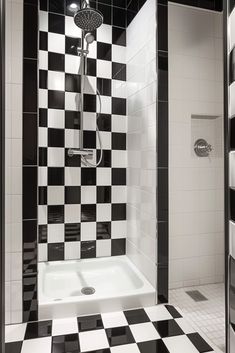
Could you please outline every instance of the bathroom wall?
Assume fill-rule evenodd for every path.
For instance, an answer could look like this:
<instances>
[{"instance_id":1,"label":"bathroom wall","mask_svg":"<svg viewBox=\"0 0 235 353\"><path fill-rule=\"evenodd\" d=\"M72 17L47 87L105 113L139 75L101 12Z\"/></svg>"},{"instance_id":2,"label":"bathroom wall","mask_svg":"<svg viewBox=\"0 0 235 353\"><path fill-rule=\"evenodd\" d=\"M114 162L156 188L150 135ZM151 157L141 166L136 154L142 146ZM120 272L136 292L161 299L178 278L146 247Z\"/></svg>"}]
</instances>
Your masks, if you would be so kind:
<instances>
[{"instance_id":1,"label":"bathroom wall","mask_svg":"<svg viewBox=\"0 0 235 353\"><path fill-rule=\"evenodd\" d=\"M157 91L156 56L156 18L154 14L156 11L156 2L153 0L147 0L146 2L127 29L127 106L128 122L127 145L128 157L127 180L127 255L152 284L155 287L157 278L156 269L156 178L156 109Z\"/></svg>"},{"instance_id":2,"label":"bathroom wall","mask_svg":"<svg viewBox=\"0 0 235 353\"><path fill-rule=\"evenodd\" d=\"M39 202L38 257L39 261L51 261L121 255L126 253L126 168L127 164L126 141L126 127L127 129L125 84L126 78L126 13L125 2L118 3L119 7L97 3L97 7L104 15L104 24L96 31L96 41L89 46L88 65L88 77L86 81L84 100L84 148L94 149L96 153L93 163L99 160L100 148L96 130L96 114L99 110L99 101L96 95L96 88L101 92L102 109L98 121L103 150L103 158L101 164L96 168L85 167L81 162L79 157L68 157L68 148L79 148L80 118L79 111L79 96L81 91L79 71L80 61L75 48L81 45L81 32L75 25L72 17L74 13L69 10L69 2L61 1L57 3L49 0L41 3L39 18L40 43L39 48L39 166L38 174L39 188Z\"/></svg>"},{"instance_id":3,"label":"bathroom wall","mask_svg":"<svg viewBox=\"0 0 235 353\"><path fill-rule=\"evenodd\" d=\"M223 207L223 90L222 31L222 14L169 3L169 94L170 98L169 113L169 154L170 176L169 180L170 196L169 201L170 213L170 288L223 281L224 270L223 265L224 258ZM196 138L204 138L212 144L213 150L209 157L200 158L195 155L193 148Z\"/></svg>"},{"instance_id":4,"label":"bathroom wall","mask_svg":"<svg viewBox=\"0 0 235 353\"><path fill-rule=\"evenodd\" d=\"M6 163L5 167L6 191L5 200L6 210L5 227L6 231L5 236L5 295L6 305L5 318L7 324L21 322L22 318L22 220L22 119L22 59L23 37L23 5L21 1L14 1L8 0L6 3L6 47L5 51L6 65L6 110L5 151Z\"/></svg>"}]
</instances>

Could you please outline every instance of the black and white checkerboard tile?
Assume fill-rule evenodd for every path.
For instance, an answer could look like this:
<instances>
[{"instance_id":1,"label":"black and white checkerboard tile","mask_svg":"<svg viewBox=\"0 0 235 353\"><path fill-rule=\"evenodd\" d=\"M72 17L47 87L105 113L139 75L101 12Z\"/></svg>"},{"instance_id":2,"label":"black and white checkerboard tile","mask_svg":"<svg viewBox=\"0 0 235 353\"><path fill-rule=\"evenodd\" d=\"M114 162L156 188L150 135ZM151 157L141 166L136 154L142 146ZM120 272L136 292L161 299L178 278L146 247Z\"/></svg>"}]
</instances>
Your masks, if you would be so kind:
<instances>
[{"instance_id":1,"label":"black and white checkerboard tile","mask_svg":"<svg viewBox=\"0 0 235 353\"><path fill-rule=\"evenodd\" d=\"M100 104L96 94L97 88L101 95L102 110L98 120L103 150L103 158L98 168L90 168L83 165L79 157L68 157L68 148L79 148L80 124L79 102L81 91L81 77L79 73L80 61L76 48L81 46L81 31L74 23L72 15L49 1L48 11L40 9L39 16L39 130L38 134L39 156L38 181L39 187L39 204L38 208L39 232L38 261L50 261L121 255L125 254L126 222L126 100L126 27L116 21L106 21L94 34L96 39L89 47L84 99L84 148L93 149L95 157L92 162L97 162L101 153L96 131L96 119Z\"/></svg>"},{"instance_id":2,"label":"black and white checkerboard tile","mask_svg":"<svg viewBox=\"0 0 235 353\"><path fill-rule=\"evenodd\" d=\"M78 318L60 319L9 326L6 329L6 353L77 353L81 352L98 353L199 353L213 352L213 350L207 342L185 322L179 312L171 305L159 305L157 306L126 311L79 317Z\"/></svg>"}]
</instances>

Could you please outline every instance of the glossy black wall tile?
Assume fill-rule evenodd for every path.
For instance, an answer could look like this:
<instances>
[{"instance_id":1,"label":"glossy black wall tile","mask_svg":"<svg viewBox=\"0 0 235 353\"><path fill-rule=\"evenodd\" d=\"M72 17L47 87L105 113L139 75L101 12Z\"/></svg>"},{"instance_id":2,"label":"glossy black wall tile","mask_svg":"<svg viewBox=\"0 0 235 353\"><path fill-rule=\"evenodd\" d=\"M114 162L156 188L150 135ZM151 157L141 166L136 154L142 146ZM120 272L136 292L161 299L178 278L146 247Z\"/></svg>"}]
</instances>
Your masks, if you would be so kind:
<instances>
[{"instance_id":1,"label":"glossy black wall tile","mask_svg":"<svg viewBox=\"0 0 235 353\"><path fill-rule=\"evenodd\" d=\"M32 113L32 112L37 113L37 62L36 60L28 59L24 59L23 62L23 112L27 112Z\"/></svg>"},{"instance_id":2,"label":"glossy black wall tile","mask_svg":"<svg viewBox=\"0 0 235 353\"><path fill-rule=\"evenodd\" d=\"M23 39L24 43L23 48L23 54L24 58L30 58L37 59L37 40L38 34L37 30L38 26L38 11L37 4L30 5L26 3L25 2L24 9L24 18L23 35Z\"/></svg>"},{"instance_id":3,"label":"glossy black wall tile","mask_svg":"<svg viewBox=\"0 0 235 353\"><path fill-rule=\"evenodd\" d=\"M23 218L24 220L29 219L36 219L37 217L37 167L23 167Z\"/></svg>"},{"instance_id":4,"label":"glossy black wall tile","mask_svg":"<svg viewBox=\"0 0 235 353\"><path fill-rule=\"evenodd\" d=\"M37 114L32 114L24 113L23 116L23 164L32 166L33 165L37 166Z\"/></svg>"},{"instance_id":5,"label":"glossy black wall tile","mask_svg":"<svg viewBox=\"0 0 235 353\"><path fill-rule=\"evenodd\" d=\"M206 9L218 11L222 11L223 5L223 4L222 0L172 0L172 2L173 2L190 6L192 6Z\"/></svg>"},{"instance_id":6,"label":"glossy black wall tile","mask_svg":"<svg viewBox=\"0 0 235 353\"><path fill-rule=\"evenodd\" d=\"M24 220L23 223L23 275L33 274L37 273L37 221L35 220Z\"/></svg>"},{"instance_id":7,"label":"glossy black wall tile","mask_svg":"<svg viewBox=\"0 0 235 353\"><path fill-rule=\"evenodd\" d=\"M23 320L24 322L33 321L37 321L38 319L38 311L37 290L37 274L32 274L34 275L24 276L23 279Z\"/></svg>"}]
</instances>

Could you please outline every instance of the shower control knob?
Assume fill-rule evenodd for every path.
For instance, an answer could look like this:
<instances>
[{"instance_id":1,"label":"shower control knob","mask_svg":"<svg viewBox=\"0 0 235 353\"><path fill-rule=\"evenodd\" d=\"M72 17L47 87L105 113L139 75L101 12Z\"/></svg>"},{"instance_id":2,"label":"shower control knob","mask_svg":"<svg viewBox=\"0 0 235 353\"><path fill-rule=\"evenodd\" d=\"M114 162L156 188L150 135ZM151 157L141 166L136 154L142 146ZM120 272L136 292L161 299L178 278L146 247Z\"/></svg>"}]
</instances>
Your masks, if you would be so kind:
<instances>
[{"instance_id":1,"label":"shower control knob","mask_svg":"<svg viewBox=\"0 0 235 353\"><path fill-rule=\"evenodd\" d=\"M208 142L206 140L202 139L198 139L195 143L194 145L194 149L195 153L198 157L208 157L210 153L213 149L210 143L209 145Z\"/></svg>"}]
</instances>

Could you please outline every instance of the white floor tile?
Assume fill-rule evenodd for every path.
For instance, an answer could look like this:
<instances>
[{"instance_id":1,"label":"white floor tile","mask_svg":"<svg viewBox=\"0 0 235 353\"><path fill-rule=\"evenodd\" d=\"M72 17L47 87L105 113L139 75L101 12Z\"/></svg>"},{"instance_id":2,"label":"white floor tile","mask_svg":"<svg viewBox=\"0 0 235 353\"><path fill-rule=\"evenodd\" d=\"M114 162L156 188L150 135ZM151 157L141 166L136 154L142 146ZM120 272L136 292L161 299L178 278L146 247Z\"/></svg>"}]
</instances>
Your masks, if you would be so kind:
<instances>
[{"instance_id":1,"label":"white floor tile","mask_svg":"<svg viewBox=\"0 0 235 353\"><path fill-rule=\"evenodd\" d=\"M168 337L163 339L164 342L170 353L181 353L185 352L190 353L198 353L198 351L188 338L189 337L185 336L181 335L181 336Z\"/></svg>"},{"instance_id":2,"label":"white floor tile","mask_svg":"<svg viewBox=\"0 0 235 353\"><path fill-rule=\"evenodd\" d=\"M147 322L149 323L144 323L132 325L130 325L130 329L131 329L133 335L136 342L141 342L159 339L161 338L157 331L151 322Z\"/></svg>"},{"instance_id":3,"label":"white floor tile","mask_svg":"<svg viewBox=\"0 0 235 353\"><path fill-rule=\"evenodd\" d=\"M79 335L81 351L83 352L96 350L106 348L110 347L109 346L105 330L97 330L95 331L81 332Z\"/></svg>"},{"instance_id":4,"label":"white floor tile","mask_svg":"<svg viewBox=\"0 0 235 353\"><path fill-rule=\"evenodd\" d=\"M111 353L138 353L140 352L137 345L135 344L130 344L128 345L124 345L113 347L111 349Z\"/></svg>"},{"instance_id":5,"label":"white floor tile","mask_svg":"<svg viewBox=\"0 0 235 353\"><path fill-rule=\"evenodd\" d=\"M23 343L21 353L51 353L51 337L47 337L43 338L39 338L37 339L25 340Z\"/></svg>"},{"instance_id":6,"label":"white floor tile","mask_svg":"<svg viewBox=\"0 0 235 353\"><path fill-rule=\"evenodd\" d=\"M11 325L5 326L5 343L12 342L22 341L24 338L26 327L26 323L22 324L16 325Z\"/></svg>"},{"instance_id":7,"label":"white floor tile","mask_svg":"<svg viewBox=\"0 0 235 353\"><path fill-rule=\"evenodd\" d=\"M151 321L159 321L172 319L172 317L168 311L163 305L158 305L160 306L156 306L145 308L145 310Z\"/></svg>"},{"instance_id":8,"label":"white floor tile","mask_svg":"<svg viewBox=\"0 0 235 353\"><path fill-rule=\"evenodd\" d=\"M115 312L113 313L106 313L102 314L102 318L103 322L105 328L110 328L126 326L128 325L127 321L123 312Z\"/></svg>"},{"instance_id":9,"label":"white floor tile","mask_svg":"<svg viewBox=\"0 0 235 353\"><path fill-rule=\"evenodd\" d=\"M78 332L78 329L77 318L70 318L68 319L54 319L53 321L52 330L52 334L53 336L69 334L76 333Z\"/></svg>"}]
</instances>

